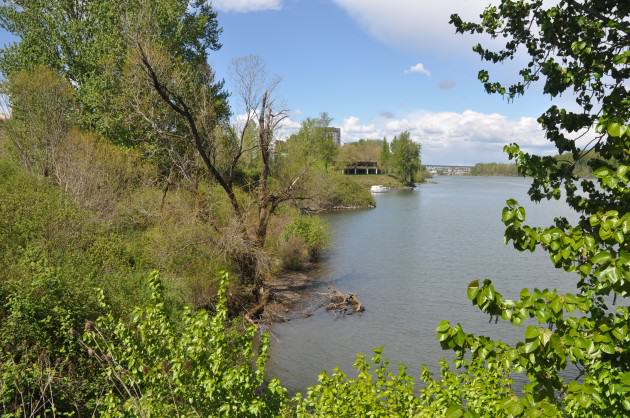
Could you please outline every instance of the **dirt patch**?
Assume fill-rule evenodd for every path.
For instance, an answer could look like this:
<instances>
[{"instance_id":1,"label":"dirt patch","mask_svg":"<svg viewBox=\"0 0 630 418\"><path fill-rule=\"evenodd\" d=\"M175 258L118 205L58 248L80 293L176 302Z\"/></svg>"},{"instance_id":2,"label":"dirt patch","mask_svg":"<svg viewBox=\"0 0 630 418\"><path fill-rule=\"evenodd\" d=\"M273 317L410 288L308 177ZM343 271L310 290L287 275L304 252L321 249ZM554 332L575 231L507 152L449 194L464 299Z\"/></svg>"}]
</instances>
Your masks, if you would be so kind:
<instances>
[{"instance_id":1,"label":"dirt patch","mask_svg":"<svg viewBox=\"0 0 630 418\"><path fill-rule=\"evenodd\" d=\"M322 308L341 314L348 314L363 312L364 308L356 295L343 293L330 284L327 280L321 277L321 272L315 266L299 272L285 272L264 284L269 294L269 298L260 317L261 321L265 323L284 322L295 319L309 317L316 311Z\"/></svg>"}]
</instances>

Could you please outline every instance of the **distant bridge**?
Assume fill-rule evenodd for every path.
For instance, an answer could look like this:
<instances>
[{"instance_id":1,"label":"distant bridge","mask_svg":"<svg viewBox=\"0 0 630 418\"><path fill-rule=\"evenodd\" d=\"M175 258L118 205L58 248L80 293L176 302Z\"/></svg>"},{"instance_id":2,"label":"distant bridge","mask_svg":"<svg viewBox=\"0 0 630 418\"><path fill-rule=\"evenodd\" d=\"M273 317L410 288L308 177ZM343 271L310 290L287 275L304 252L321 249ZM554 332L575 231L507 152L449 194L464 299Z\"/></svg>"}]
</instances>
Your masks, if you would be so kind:
<instances>
[{"instance_id":1,"label":"distant bridge","mask_svg":"<svg viewBox=\"0 0 630 418\"><path fill-rule=\"evenodd\" d=\"M472 166L462 165L425 165L426 169L432 174L445 175L467 175L471 173Z\"/></svg>"}]
</instances>

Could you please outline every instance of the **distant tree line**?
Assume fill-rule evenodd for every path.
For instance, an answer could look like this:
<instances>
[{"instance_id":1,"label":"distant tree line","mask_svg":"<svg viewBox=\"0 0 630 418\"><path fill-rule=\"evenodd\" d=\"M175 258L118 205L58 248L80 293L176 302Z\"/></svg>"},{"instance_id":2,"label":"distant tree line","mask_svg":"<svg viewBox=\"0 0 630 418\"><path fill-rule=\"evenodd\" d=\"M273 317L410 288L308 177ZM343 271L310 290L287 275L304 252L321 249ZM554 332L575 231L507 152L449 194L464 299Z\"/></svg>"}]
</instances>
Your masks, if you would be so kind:
<instances>
[{"instance_id":1,"label":"distant tree line","mask_svg":"<svg viewBox=\"0 0 630 418\"><path fill-rule=\"evenodd\" d=\"M559 162L569 167L575 176L581 178L591 177L593 174L592 170L589 165L589 161L600 157L596 153L591 151L585 154L575 161L571 155L567 154L560 155L553 157ZM477 163L471 169L470 174L474 176L519 176L518 166L513 163Z\"/></svg>"},{"instance_id":2,"label":"distant tree line","mask_svg":"<svg viewBox=\"0 0 630 418\"><path fill-rule=\"evenodd\" d=\"M477 163L471 169L470 174L473 176L518 176L518 172L516 164L496 163Z\"/></svg>"}]
</instances>

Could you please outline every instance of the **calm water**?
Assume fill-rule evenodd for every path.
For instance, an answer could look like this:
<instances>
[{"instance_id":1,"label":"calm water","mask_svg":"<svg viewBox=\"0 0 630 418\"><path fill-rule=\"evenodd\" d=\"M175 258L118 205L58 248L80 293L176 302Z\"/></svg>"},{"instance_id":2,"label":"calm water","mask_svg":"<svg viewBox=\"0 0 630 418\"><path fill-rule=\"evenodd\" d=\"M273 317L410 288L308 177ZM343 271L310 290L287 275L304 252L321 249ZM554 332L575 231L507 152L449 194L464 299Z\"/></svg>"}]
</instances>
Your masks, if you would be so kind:
<instances>
[{"instance_id":1,"label":"calm water","mask_svg":"<svg viewBox=\"0 0 630 418\"><path fill-rule=\"evenodd\" d=\"M376 197L377 209L326 215L333 233L331 249L324 263L322 278L331 282L340 290L355 292L366 306L366 312L361 315L338 317L322 310L311 317L276 325L272 328L270 374L278 377L290 390L301 390L315 383L319 372L339 366L349 372L357 352L370 353L372 348L383 345L387 356L393 363L404 362L415 372L423 364L434 366L449 353L442 351L435 337L435 327L441 319L462 323L466 331L501 338L510 342L524 333L524 327L514 327L508 324L488 324L488 316L473 308L466 297L466 285L474 278L492 278L499 292L508 297L516 297L522 287L556 288L567 291L575 290L575 275L554 269L545 253L520 253L503 243L503 226L500 215L506 199L514 197L527 208L528 224L548 226L556 215L571 216L564 203L554 201L534 205L527 198L528 183L526 179L494 177L437 177L434 184L421 185L417 190L386 193Z\"/></svg>"}]
</instances>

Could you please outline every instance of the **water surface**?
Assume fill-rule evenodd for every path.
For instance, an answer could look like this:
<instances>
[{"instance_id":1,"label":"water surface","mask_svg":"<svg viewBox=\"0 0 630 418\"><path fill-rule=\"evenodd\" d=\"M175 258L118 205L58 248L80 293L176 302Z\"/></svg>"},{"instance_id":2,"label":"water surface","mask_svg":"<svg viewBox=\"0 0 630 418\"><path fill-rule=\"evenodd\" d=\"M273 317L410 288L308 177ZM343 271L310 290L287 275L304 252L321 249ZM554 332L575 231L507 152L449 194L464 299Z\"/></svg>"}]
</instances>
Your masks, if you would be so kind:
<instances>
[{"instance_id":1,"label":"water surface","mask_svg":"<svg viewBox=\"0 0 630 418\"><path fill-rule=\"evenodd\" d=\"M434 368L449 352L442 351L436 339L435 326L443 319L461 323L466 331L511 341L523 335L525 327L515 327L506 323L488 324L489 317L472 307L466 296L467 283L476 278L491 278L499 292L508 297L517 297L522 287L555 288L565 291L575 291L575 275L554 269L545 252L521 253L503 243L504 228L499 216L507 198L515 198L527 208L527 222L531 225L550 225L555 215L572 216L565 204L557 201L532 204L527 197L528 181L520 178L502 177L437 177L434 184L424 184L412 191L393 192L377 195L375 209L325 215L333 233L331 249L323 263L322 279L332 282L340 290L356 293L367 308L362 315L340 317L321 310L311 317L273 325L269 374L278 377L291 390L302 390L316 382L318 373L339 366L349 372L357 352L369 353L373 347L384 346L386 355L393 363L404 362L414 372L424 363Z\"/></svg>"}]
</instances>

